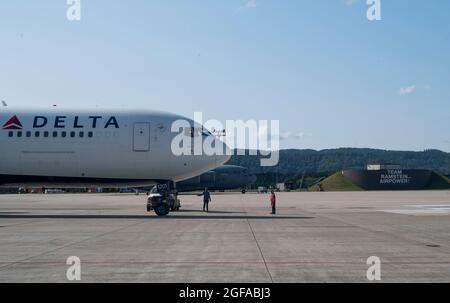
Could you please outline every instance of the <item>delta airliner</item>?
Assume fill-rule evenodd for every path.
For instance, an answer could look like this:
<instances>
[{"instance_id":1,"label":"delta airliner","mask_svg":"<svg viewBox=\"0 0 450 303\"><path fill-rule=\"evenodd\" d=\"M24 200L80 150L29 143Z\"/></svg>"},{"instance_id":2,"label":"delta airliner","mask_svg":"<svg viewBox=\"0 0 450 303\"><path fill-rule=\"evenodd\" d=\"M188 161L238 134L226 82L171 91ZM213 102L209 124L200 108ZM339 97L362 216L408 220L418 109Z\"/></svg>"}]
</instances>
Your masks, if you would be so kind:
<instances>
[{"instance_id":1,"label":"delta airliner","mask_svg":"<svg viewBox=\"0 0 450 303\"><path fill-rule=\"evenodd\" d=\"M189 155L175 156L171 149L172 140L178 134L171 131L172 122L180 119L187 120L192 126L192 130L201 129L197 135L205 138L213 135L189 119L175 114L152 111L112 110L62 110L56 107L48 110L16 109L5 107L0 110L0 143L1 147L0 166L0 187L18 187L22 186L37 187L90 187L94 186L107 187L141 187L161 182L172 181L176 182L196 176L222 165L228 161L231 156L223 155L201 155L197 156Z\"/></svg>"}]
</instances>

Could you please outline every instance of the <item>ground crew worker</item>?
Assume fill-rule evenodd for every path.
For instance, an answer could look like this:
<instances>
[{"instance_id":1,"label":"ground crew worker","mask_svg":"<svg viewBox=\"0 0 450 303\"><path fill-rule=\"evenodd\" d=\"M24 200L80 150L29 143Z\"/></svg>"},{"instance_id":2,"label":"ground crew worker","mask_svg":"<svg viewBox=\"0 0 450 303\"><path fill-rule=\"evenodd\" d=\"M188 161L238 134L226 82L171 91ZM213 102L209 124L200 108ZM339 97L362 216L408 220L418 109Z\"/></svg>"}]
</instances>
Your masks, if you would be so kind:
<instances>
[{"instance_id":1,"label":"ground crew worker","mask_svg":"<svg viewBox=\"0 0 450 303\"><path fill-rule=\"evenodd\" d=\"M211 200L211 196L209 190L208 192L208 188L205 188L205 189L202 195L203 195L203 210L204 212L206 208L206 212L209 212L209 203Z\"/></svg>"},{"instance_id":2,"label":"ground crew worker","mask_svg":"<svg viewBox=\"0 0 450 303\"><path fill-rule=\"evenodd\" d=\"M271 190L270 196L269 196L271 204L272 209L272 213L270 214L275 215L276 213L276 196L274 190Z\"/></svg>"},{"instance_id":3,"label":"ground crew worker","mask_svg":"<svg viewBox=\"0 0 450 303\"><path fill-rule=\"evenodd\" d=\"M318 184L319 192L324 192L323 185L324 184L320 183Z\"/></svg>"}]
</instances>

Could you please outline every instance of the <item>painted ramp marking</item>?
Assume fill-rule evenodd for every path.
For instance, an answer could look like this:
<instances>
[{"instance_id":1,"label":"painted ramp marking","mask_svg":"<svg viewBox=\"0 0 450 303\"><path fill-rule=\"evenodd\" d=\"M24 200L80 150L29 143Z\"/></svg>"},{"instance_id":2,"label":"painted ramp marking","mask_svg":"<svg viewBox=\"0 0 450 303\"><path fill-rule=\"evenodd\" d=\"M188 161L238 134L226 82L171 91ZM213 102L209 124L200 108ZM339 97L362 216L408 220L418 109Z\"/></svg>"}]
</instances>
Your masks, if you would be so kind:
<instances>
[{"instance_id":1,"label":"painted ramp marking","mask_svg":"<svg viewBox=\"0 0 450 303\"><path fill-rule=\"evenodd\" d=\"M450 205L405 205L404 208L398 209L389 209L379 210L377 211L383 212L399 214L410 215L420 216L423 215L449 215L450 213Z\"/></svg>"}]
</instances>

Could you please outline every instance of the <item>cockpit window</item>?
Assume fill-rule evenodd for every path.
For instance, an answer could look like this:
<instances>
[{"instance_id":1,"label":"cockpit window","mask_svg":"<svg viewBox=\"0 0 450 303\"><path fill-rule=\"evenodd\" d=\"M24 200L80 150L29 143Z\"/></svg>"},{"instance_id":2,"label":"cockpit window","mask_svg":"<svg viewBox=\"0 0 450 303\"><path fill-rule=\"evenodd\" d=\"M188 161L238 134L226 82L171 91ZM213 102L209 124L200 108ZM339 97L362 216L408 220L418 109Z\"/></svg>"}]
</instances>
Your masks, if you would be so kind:
<instances>
[{"instance_id":1,"label":"cockpit window","mask_svg":"<svg viewBox=\"0 0 450 303\"><path fill-rule=\"evenodd\" d=\"M192 138L194 137L198 137L200 135L201 129L196 127L187 127L189 128L185 128L185 136L192 137Z\"/></svg>"},{"instance_id":2,"label":"cockpit window","mask_svg":"<svg viewBox=\"0 0 450 303\"><path fill-rule=\"evenodd\" d=\"M202 135L205 136L212 136L212 133L206 129L204 127L202 130Z\"/></svg>"},{"instance_id":3,"label":"cockpit window","mask_svg":"<svg viewBox=\"0 0 450 303\"><path fill-rule=\"evenodd\" d=\"M188 127L190 128L185 128L185 136L192 137L205 136L203 137L212 136L212 135L213 134L206 129L201 127Z\"/></svg>"}]
</instances>

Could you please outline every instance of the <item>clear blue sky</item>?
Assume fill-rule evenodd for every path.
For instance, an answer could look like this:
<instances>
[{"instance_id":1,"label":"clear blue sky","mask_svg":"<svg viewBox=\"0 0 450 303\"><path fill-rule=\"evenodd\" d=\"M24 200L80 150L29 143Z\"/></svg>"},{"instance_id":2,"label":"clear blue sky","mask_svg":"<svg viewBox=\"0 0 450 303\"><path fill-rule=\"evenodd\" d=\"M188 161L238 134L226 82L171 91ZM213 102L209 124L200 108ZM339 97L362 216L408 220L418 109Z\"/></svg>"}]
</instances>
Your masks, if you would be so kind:
<instances>
[{"instance_id":1,"label":"clear blue sky","mask_svg":"<svg viewBox=\"0 0 450 303\"><path fill-rule=\"evenodd\" d=\"M419 150L435 148L450 152L450 0L382 0L382 21L370 22L366 19L366 0L220 0L160 0L82 0L81 22L69 22L66 18L66 0L16 0L0 2L0 97L13 106L49 106L55 103L62 107L122 107L158 109L174 112L192 117L194 111L203 111L206 118L227 119L279 119L282 132L292 136L282 142L282 148L310 148L365 147L400 150ZM299 140L293 134L303 133Z\"/></svg>"}]
</instances>

